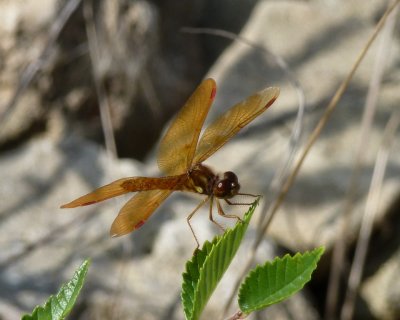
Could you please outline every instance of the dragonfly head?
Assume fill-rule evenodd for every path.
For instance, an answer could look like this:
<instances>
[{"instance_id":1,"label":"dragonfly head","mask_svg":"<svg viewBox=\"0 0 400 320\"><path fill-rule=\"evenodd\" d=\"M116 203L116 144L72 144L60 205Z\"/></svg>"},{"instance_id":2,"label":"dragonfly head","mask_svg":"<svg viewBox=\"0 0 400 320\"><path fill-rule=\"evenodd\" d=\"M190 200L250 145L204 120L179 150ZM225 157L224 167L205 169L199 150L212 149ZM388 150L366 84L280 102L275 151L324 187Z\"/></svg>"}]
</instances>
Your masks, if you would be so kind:
<instances>
[{"instance_id":1,"label":"dragonfly head","mask_svg":"<svg viewBox=\"0 0 400 320\"><path fill-rule=\"evenodd\" d=\"M214 183L213 193L217 198L226 199L232 198L233 197L238 193L240 189L240 185L237 178L236 174L230 171L223 173L222 177L218 176L218 177L215 184Z\"/></svg>"}]
</instances>

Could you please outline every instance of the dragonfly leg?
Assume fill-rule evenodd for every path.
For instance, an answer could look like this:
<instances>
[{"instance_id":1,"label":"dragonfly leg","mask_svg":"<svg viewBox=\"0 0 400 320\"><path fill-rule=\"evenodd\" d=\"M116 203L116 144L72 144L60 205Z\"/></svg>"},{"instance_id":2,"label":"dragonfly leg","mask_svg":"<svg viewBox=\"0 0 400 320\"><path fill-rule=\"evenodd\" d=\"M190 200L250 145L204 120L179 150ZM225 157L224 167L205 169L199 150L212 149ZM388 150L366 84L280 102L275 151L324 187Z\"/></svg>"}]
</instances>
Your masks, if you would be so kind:
<instances>
[{"instance_id":1,"label":"dragonfly leg","mask_svg":"<svg viewBox=\"0 0 400 320\"><path fill-rule=\"evenodd\" d=\"M224 199L226 203L228 203L230 205L250 205L254 203L251 202L247 203L243 202L233 202L228 199ZM239 193L236 195L240 195L254 197L260 197L260 195L249 194L245 193Z\"/></svg>"},{"instance_id":2,"label":"dragonfly leg","mask_svg":"<svg viewBox=\"0 0 400 320\"><path fill-rule=\"evenodd\" d=\"M215 224L224 232L225 232L225 230L223 226L218 223L218 222L214 220L212 212L213 210L213 201L214 197L211 197L210 203L209 216L209 220ZM218 199L217 201L217 207L218 205Z\"/></svg>"},{"instance_id":3,"label":"dragonfly leg","mask_svg":"<svg viewBox=\"0 0 400 320\"><path fill-rule=\"evenodd\" d=\"M242 221L242 220L239 216L232 214L225 214L225 212L224 212L222 207L220 203L217 198L217 207L219 215L220 215L226 218L235 218L240 221ZM229 204L228 200L225 199L225 201Z\"/></svg>"},{"instance_id":4,"label":"dragonfly leg","mask_svg":"<svg viewBox=\"0 0 400 320\"><path fill-rule=\"evenodd\" d=\"M211 198L208 196L198 204L194 210L187 216L187 222L190 228L195 240L197 244L197 245L195 252L199 247L199 243L194 231L191 225L190 221L194 214Z\"/></svg>"}]
</instances>

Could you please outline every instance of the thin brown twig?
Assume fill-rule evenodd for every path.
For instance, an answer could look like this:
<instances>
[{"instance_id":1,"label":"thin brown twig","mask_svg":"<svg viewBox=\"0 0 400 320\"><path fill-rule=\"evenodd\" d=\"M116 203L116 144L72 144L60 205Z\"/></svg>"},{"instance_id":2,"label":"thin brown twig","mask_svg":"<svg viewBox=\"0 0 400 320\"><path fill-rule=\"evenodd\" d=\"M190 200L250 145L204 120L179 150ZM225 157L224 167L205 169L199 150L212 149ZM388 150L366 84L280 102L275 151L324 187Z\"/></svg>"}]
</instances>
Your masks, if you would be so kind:
<instances>
[{"instance_id":1,"label":"thin brown twig","mask_svg":"<svg viewBox=\"0 0 400 320\"><path fill-rule=\"evenodd\" d=\"M237 320L244 319L248 316L244 314L240 311L238 311L233 314L234 315L229 316L226 320Z\"/></svg>"}]
</instances>

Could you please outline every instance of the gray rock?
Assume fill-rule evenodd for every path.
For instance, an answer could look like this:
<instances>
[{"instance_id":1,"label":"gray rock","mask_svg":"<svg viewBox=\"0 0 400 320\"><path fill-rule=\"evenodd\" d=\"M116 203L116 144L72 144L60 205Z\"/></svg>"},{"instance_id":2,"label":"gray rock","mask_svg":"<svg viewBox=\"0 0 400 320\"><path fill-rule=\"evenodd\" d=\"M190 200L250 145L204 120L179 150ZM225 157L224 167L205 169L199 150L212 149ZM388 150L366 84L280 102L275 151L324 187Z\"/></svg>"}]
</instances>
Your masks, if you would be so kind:
<instances>
[{"instance_id":1,"label":"gray rock","mask_svg":"<svg viewBox=\"0 0 400 320\"><path fill-rule=\"evenodd\" d=\"M53 112L59 119L51 119L48 134L35 139L17 149L2 153L0 159L0 174L3 182L0 188L0 244L0 316L12 320L11 314L31 310L35 304L40 304L68 278L85 257L92 257L93 263L80 301L83 312L75 315L74 319L116 318L121 319L183 319L179 296L181 277L185 261L190 258L195 244L185 219L198 201L180 194L172 196L141 229L126 237L110 239L108 233L109 227L126 198L75 210L59 210L59 205L119 177L158 174L153 153L144 164L134 161L109 159L100 147L79 138L69 137L71 128L61 112ZM260 1L241 34L286 59L305 90L308 112L304 127L305 137L314 126L328 100L347 73L372 30L384 4L376 2L356 1L325 2ZM337 225L346 191L359 130L359 123L374 57L372 52L364 62L327 127L306 161L282 209L267 232L282 247L295 251L325 244L329 250L337 234ZM273 60L245 45L234 43L224 53L208 73L218 81L217 98L210 112L210 119L250 94L266 86L276 85L281 87L281 97L270 109L206 162L217 171L233 170L238 174L243 192L264 194L263 202L268 203L274 197L270 185L275 173L287 155L289 137L297 106L297 98L286 77ZM381 141L382 129L400 97L398 88L399 44L396 38L392 44L393 53L388 58L388 73L382 86L376 120L372 131L361 177L360 192L351 226L351 242L356 237L374 160ZM362 297L375 316L390 319L399 318L395 299L399 295L396 275L398 254L394 249L362 286ZM307 319L318 319L310 291L303 291L282 305L265 311L265 315L285 319L301 314ZM244 263L249 245L247 241L207 307L205 315L209 320L219 314L238 271ZM399 147L396 143L392 152L377 220L385 221L388 207L399 190ZM202 242L220 232L208 219L206 209L202 209L193 219L196 234ZM65 107L83 106L93 92L80 86L65 96ZM36 117L35 110L25 106L41 100L36 91L29 92L21 101L21 115ZM259 263L276 255L273 246L264 241L259 251ZM261 212L258 208L249 231L249 241L253 239ZM382 288L381 300L372 294ZM183 80L175 78L168 85L173 86ZM223 224L230 225L231 221L221 220ZM128 144L132 135L126 134ZM77 74L83 76L80 66ZM167 96L169 86L162 96ZM152 127L141 118L144 125ZM171 73L163 72L163 78Z\"/></svg>"},{"instance_id":2,"label":"gray rock","mask_svg":"<svg viewBox=\"0 0 400 320\"><path fill-rule=\"evenodd\" d=\"M379 269L371 276L366 279L361 288L361 294L364 300L367 301L371 311L374 316L379 319L385 319L392 320L397 319L400 312L399 302L400 300L400 281L399 277L400 269L400 253L398 249L385 263L381 265Z\"/></svg>"}]
</instances>

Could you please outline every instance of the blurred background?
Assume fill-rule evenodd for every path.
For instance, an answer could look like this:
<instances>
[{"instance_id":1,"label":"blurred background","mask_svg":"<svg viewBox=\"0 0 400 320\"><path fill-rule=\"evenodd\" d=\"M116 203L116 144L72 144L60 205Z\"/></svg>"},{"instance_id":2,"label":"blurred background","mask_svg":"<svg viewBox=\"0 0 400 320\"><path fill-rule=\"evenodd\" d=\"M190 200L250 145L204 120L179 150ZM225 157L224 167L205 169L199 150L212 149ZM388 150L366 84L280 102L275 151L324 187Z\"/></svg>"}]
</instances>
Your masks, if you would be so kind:
<instances>
[{"instance_id":1,"label":"blurred background","mask_svg":"<svg viewBox=\"0 0 400 320\"><path fill-rule=\"evenodd\" d=\"M217 171L235 171L244 192L263 195L262 204L256 212L246 240L233 264L205 310L204 319L219 319L242 267L246 262L261 219L275 200L279 189L339 85L345 79L391 1L331 0L290 1L234 0L153 1L71 0L16 1L0 0L0 319L18 319L57 291L60 284L70 278L83 259L92 258L87 282L70 319L184 319L180 299L181 274L196 245L185 219L202 198L180 193L171 196L140 230L120 238L109 238L111 223L128 197L74 210L61 210L58 206L120 177L160 175L156 160L157 145L163 130L203 78L212 76L217 82L217 97L211 109L207 122L253 93L268 86L279 86L282 91L277 102L206 162ZM400 97L400 50L399 14L395 11L372 46L305 162L283 205L276 214L257 251L257 263L276 256L325 245L326 251L310 284L289 300L250 317L259 319L400 319L400 147L397 126ZM221 232L208 220L207 209L202 209L191 221L201 242ZM220 29L239 35L238 39L198 31L186 27ZM232 314L238 307L234 301L228 313ZM226 209L245 212L247 207ZM219 219L228 227L231 222Z\"/></svg>"}]
</instances>

